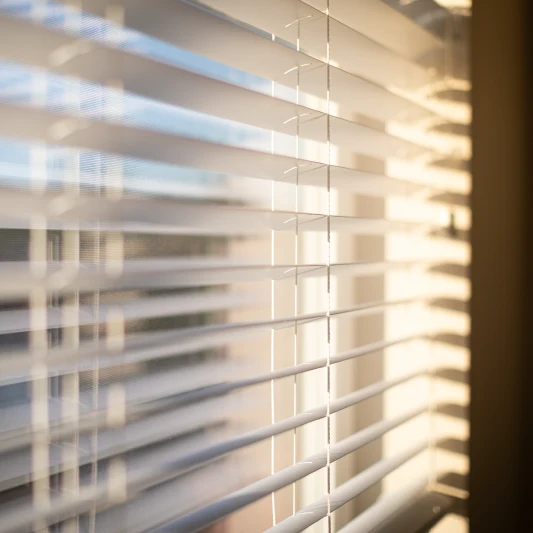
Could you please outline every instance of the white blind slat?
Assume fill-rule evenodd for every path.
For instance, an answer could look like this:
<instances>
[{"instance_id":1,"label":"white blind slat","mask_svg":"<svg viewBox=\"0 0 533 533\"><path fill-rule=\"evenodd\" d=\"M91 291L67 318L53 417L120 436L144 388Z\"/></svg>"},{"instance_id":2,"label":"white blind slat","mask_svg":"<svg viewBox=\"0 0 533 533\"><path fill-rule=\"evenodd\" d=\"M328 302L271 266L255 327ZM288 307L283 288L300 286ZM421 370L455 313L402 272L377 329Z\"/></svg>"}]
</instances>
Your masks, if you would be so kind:
<instances>
[{"instance_id":1,"label":"white blind slat","mask_svg":"<svg viewBox=\"0 0 533 533\"><path fill-rule=\"evenodd\" d=\"M47 275L43 278L37 278L32 275L30 262L14 262L0 264L0 300L7 301L23 298L25 294L38 286L44 287L47 292L64 293L74 290L89 291L98 289L151 289L222 285L235 283L290 279L297 277L304 278L322 277L327 275L326 264L272 265L253 264L216 258L206 258L167 259L125 260L120 273L107 273L93 263L86 262L74 263L64 262L60 263L48 262L47 267ZM393 271L418 267L451 275L464 275L464 266L456 264L440 264L413 262L363 262L334 264L330 265L330 275L373 276Z\"/></svg>"},{"instance_id":2,"label":"white blind slat","mask_svg":"<svg viewBox=\"0 0 533 533\"><path fill-rule=\"evenodd\" d=\"M418 15L383 0L153 0L149 5L143 0L0 0L0 399L0 529L6 533L29 531L80 533L210 532L219 525L226 531L298 533L322 522L328 531L365 533L393 520L447 472L461 470L458 454L467 435L440 434L440 423L464 428L468 413L468 278L470 211L468 104L442 101L437 93L470 84L455 77L463 15L421 6ZM381 497L366 497L372 486ZM440 448L448 449L443 468ZM442 17L442 28L431 17Z\"/></svg>"},{"instance_id":3,"label":"white blind slat","mask_svg":"<svg viewBox=\"0 0 533 533\"><path fill-rule=\"evenodd\" d=\"M118 76L123 82L123 87L126 91L170 104L280 132L291 131L290 122L299 116L303 118L300 133L302 137L317 141L324 141L324 124L316 119L323 116L323 112L248 90L120 50L104 47L96 42L75 40L67 35L63 36L31 24L2 17L0 22L6 29L8 38L13 42L12 53L7 59L37 66L50 68L55 72L78 75L87 81L103 83ZM426 153L429 149L340 118L332 120L332 141L335 145L354 148L361 153L378 157L393 155L404 157L413 157ZM76 47L80 48L78 52L72 50L73 59L67 56L63 63L56 66L52 60L63 48L67 51ZM28 47L28 41L38 40L42 45L37 51L35 47ZM246 112L249 106L259 111L252 115ZM209 97L215 93L221 98L213 99Z\"/></svg>"},{"instance_id":4,"label":"white blind slat","mask_svg":"<svg viewBox=\"0 0 533 533\"><path fill-rule=\"evenodd\" d=\"M335 510L357 496L377 482L385 476L420 453L427 447L427 443L412 446L406 451L391 459L384 459L367 469L336 489L331 494L331 509ZM328 503L324 497L312 506L303 509L295 515L286 519L268 530L267 531L288 533L291 532L299 532L308 527L327 515L328 509Z\"/></svg>"},{"instance_id":5,"label":"white blind slat","mask_svg":"<svg viewBox=\"0 0 533 533\"><path fill-rule=\"evenodd\" d=\"M198 450L180 459L176 459L160 466L131 481L129 486L132 491L175 477L191 469L228 453L261 441L270 437L325 417L327 409L325 405L318 408L305 412L263 428L246 433L236 438ZM23 514L18 512L12 516L6 516L5 529L10 532L24 527L39 519L52 520L73 512L79 513L107 500L107 491L100 485L85 491L78 500L66 502L59 502L44 513L36 510ZM419 375L415 374L403 377L395 381L378 383L372 386L362 389L331 403L330 414L360 402ZM416 453L422 450L418 445Z\"/></svg>"},{"instance_id":6,"label":"white blind slat","mask_svg":"<svg viewBox=\"0 0 533 533\"><path fill-rule=\"evenodd\" d=\"M326 466L326 451L311 457L307 458L245 488L217 501L211 505L189 514L180 519L157 530L158 533L169 532L188 532L193 533L242 507L285 487ZM347 438L332 446L330 452L332 461L336 461L378 438L390 430L423 413L425 409L418 409L393 420L379 422L354 435Z\"/></svg>"}]
</instances>

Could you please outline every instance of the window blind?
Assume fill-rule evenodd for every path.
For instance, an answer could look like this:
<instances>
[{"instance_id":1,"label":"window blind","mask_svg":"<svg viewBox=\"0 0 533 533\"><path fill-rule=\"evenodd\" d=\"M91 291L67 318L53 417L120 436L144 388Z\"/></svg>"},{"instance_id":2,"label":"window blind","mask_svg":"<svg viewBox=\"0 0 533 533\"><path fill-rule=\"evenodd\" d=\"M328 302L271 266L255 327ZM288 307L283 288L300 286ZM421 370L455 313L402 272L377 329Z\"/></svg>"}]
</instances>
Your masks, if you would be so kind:
<instances>
[{"instance_id":1,"label":"window blind","mask_svg":"<svg viewBox=\"0 0 533 533\"><path fill-rule=\"evenodd\" d=\"M465 459L448 445L466 439L467 373L469 223L469 105L449 92L468 92L468 81L457 75L458 16L432 3L427 12L447 22L442 33L382 0L201 0L85 0L81 1L1 0L0 5L0 241L0 531L111 532L228 532L372 531L429 490L465 494L442 480L466 471Z\"/></svg>"}]
</instances>

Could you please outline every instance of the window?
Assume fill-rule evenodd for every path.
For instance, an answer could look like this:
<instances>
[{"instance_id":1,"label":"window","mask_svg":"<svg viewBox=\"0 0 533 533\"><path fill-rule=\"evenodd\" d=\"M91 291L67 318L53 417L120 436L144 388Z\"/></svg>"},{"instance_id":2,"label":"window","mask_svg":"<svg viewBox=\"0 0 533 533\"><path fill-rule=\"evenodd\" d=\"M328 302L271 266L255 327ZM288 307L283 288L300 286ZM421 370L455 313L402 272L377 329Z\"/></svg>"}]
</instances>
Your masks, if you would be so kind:
<instances>
[{"instance_id":1,"label":"window","mask_svg":"<svg viewBox=\"0 0 533 533\"><path fill-rule=\"evenodd\" d=\"M371 531L430 489L464 498L459 482L469 467L461 447L469 435L464 413L468 403L467 374L469 224L469 104L462 99L469 87L464 45L469 18L429 2L321 0L202 0L88 0L73 2L1 0L0 149L1 186L0 435L0 514L5 531L201 531L220 532Z\"/></svg>"}]
</instances>

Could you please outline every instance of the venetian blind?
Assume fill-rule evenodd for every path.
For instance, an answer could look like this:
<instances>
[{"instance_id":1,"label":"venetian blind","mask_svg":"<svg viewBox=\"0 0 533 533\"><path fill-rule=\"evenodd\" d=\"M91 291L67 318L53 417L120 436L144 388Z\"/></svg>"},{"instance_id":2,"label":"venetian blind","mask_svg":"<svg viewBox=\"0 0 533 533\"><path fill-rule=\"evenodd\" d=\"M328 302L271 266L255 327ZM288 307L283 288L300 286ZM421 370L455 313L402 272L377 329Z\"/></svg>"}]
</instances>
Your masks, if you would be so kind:
<instances>
[{"instance_id":1,"label":"venetian blind","mask_svg":"<svg viewBox=\"0 0 533 533\"><path fill-rule=\"evenodd\" d=\"M226 532L372 531L429 488L445 484L439 462L438 447L457 444L455 421L444 427L440 417L462 419L468 397L455 389L466 377L468 228L469 105L442 95L469 89L454 68L453 15L436 5L429 13L444 20L445 33L434 31L380 0L151 0L89 0L65 2L4 0L0 4L0 168L0 299L0 459L1 531L194 532L217 526Z\"/></svg>"}]
</instances>

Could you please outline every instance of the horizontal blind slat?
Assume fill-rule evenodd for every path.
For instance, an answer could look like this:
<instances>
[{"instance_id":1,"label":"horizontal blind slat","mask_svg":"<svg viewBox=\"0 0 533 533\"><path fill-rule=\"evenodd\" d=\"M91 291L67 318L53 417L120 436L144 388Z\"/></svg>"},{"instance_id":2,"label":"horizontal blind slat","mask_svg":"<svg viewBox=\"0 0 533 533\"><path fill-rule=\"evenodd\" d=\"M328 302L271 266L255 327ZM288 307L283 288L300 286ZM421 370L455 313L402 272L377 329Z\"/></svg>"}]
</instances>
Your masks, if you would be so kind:
<instances>
[{"instance_id":1,"label":"horizontal blind slat","mask_svg":"<svg viewBox=\"0 0 533 533\"><path fill-rule=\"evenodd\" d=\"M210 329L226 333L234 333L234 328L240 333L248 332L251 328L275 327L288 327L296 323L304 323L310 320L318 320L327 318L325 313L291 318L244 325L227 325ZM26 425L26 429L22 435L0 434L4 440L0 441L0 451L10 450L22 446L31 439L31 433ZM343 316L353 314L360 316L380 312L387 307L381 303L363 304L350 309L346 309L334 312L333 316ZM88 431L107 424L107 411L98 411L85 414L86 423L82 423L83 419L79 422L79 431ZM376 349L382 349L401 340L395 341L384 341L384 345L374 344L366 347L362 347L339 354L335 356L338 362L364 354L367 349L370 353ZM178 341L179 335L176 339L178 343L164 347L162 352L155 352L160 356L177 354L181 348L183 354L190 351L190 347ZM20 409L14 408L3 409L3 420L9 418L16 421L24 427L24 421L20 416ZM126 405L126 414L145 413L154 410L149 407ZM70 423L63 428L52 428L52 433L59 436L70 431ZM171 405L178 405L189 402L188 396L184 395L184 399L172 400ZM140 336L143 343L145 338L151 339L160 334L146 334ZM388 305L403 305L411 301L396 301ZM196 328L196 331L209 331L210 328ZM96 353L100 353L99 347L90 347ZM208 336L202 334L202 339L213 337L212 333ZM144 360L146 356L137 357L137 361ZM216 346L218 343L208 344L202 346ZM150 357L154 356L153 349L150 349ZM206 395L200 394L198 399L203 399ZM128 359L125 355L126 361L131 363L133 359ZM106 362L103 356L103 367L105 368ZM307 367L303 366L301 370L307 371ZM194 349L198 349L203 345L197 345ZM246 382L237 385L247 386ZM67 357L72 357L70 350ZM237 328L245 329L239 332ZM17 357L16 362L21 360Z\"/></svg>"},{"instance_id":2,"label":"horizontal blind slat","mask_svg":"<svg viewBox=\"0 0 533 533\"><path fill-rule=\"evenodd\" d=\"M219 424L224 420L222 417L223 413L219 413L220 418L211 423L208 417L203 417L204 426L202 431L198 434L187 435L185 430L180 432L184 434L181 439L176 442L165 439L159 441L164 444L154 449L141 447L144 443L137 439L133 438L128 442L124 442L124 434L115 439L107 439L107 434L101 433L98 438L98 461L103 461L119 454L124 454L128 476L134 475L137 471L155 466L166 459L178 457L195 449L207 445L215 440L214 436L210 432L210 424ZM31 449L27 448L16 453L11 453L3 457L4 465L0 474L0 490L8 490L26 484L28 476L32 473ZM77 451L77 461L79 466L83 466L92 462L91 435L81 436ZM64 472L70 468L64 461L59 447L51 448L50 467L53 474ZM153 427L153 434L160 434L156 418ZM101 469L99 478L104 481L107 476L105 470Z\"/></svg>"},{"instance_id":3,"label":"horizontal blind slat","mask_svg":"<svg viewBox=\"0 0 533 533\"><path fill-rule=\"evenodd\" d=\"M176 165L263 179L284 180L293 176L300 160L294 158L225 145L221 145L149 130L141 130L124 125L75 117L52 111L9 104L0 102L0 112L4 119L0 124L0 135L4 137L24 138L31 141L46 142L68 147L81 148ZM322 168L321 163L306 161L306 172Z\"/></svg>"},{"instance_id":4,"label":"horizontal blind slat","mask_svg":"<svg viewBox=\"0 0 533 533\"><path fill-rule=\"evenodd\" d=\"M79 325L93 325L115 320L136 320L169 316L176 316L214 311L226 310L257 304L258 300L250 295L225 293L215 294L204 294L200 293L177 296L167 296L139 299L130 302L102 303L95 310L93 306L81 306L72 309L50 308L46 310L46 322L44 327L48 329L63 327L65 323L64 312L75 318L75 323ZM31 318L29 310L8 311L0 311L0 335L4 334L28 331L30 328ZM36 326L31 326L34 331Z\"/></svg>"},{"instance_id":5,"label":"horizontal blind slat","mask_svg":"<svg viewBox=\"0 0 533 533\"><path fill-rule=\"evenodd\" d=\"M76 148L80 148L199 169L267 180L294 182L297 168L302 184L325 187L327 174L324 163L220 144L143 129L138 129L117 123L97 121L83 117L75 117L52 111L0 102L0 111L5 119L0 125L0 136L12 137ZM366 178L368 182L360 185L378 194L383 181L370 182L374 175L367 173L361 173L354 168L331 166L331 172L335 187L341 187L347 184L346 179L351 181L350 188L358 190L358 177ZM386 181L395 184L401 192L416 191L425 186L388 177ZM378 180L386 177L376 176Z\"/></svg>"},{"instance_id":6,"label":"horizontal blind slat","mask_svg":"<svg viewBox=\"0 0 533 533\"><path fill-rule=\"evenodd\" d=\"M312 321L325 320L326 312L317 312L255 322L240 322L188 328L176 331L162 331L150 333L127 335L124 340L124 351L123 356L128 363L132 363L170 355L198 351L244 338L260 330L269 329L282 329ZM101 356L103 365L107 365L106 356L113 357L114 352L104 341L84 344L76 350L54 347L49 351L49 362L52 367L73 360L78 363L88 362L91 357ZM370 314L383 312L390 308L419 304L433 305L432 300L414 298L410 299L370 302L349 308L332 311L332 318L354 315L364 316ZM20 372L28 363L30 356L28 352L14 350L2 355L0 362L0 369L6 374ZM455 344L462 346L466 343L465 338L457 335L438 333L427 337L440 342Z\"/></svg>"},{"instance_id":7,"label":"horizontal blind slat","mask_svg":"<svg viewBox=\"0 0 533 533\"><path fill-rule=\"evenodd\" d=\"M38 287L57 294L62 294L75 291L138 289L152 289L216 285L267 280L279 280L300 277L321 277L326 275L326 264L273 265L264 265L213 258L185 258L181 259L161 258L142 260L125 260L119 273L107 273L99 263L89 262L72 263L66 262L47 262L47 275L37 277L31 273L31 263L14 261L0 264L0 301L8 301L24 297L32 290ZM421 262L391 262L365 262L334 264L330 265L330 275L371 276L404 269L419 267L435 271L440 265L425 264ZM440 272L447 274L450 269L458 270L459 265L442 265Z\"/></svg>"},{"instance_id":8,"label":"horizontal blind slat","mask_svg":"<svg viewBox=\"0 0 533 533\"><path fill-rule=\"evenodd\" d=\"M328 495L279 522L268 531L298 532L314 524L426 449L427 443L415 445L395 457L380 460L335 489L328 465L428 411L424 406L356 431L327 450L296 463L297 429L397 388L416 387L430 376L411 363L428 341L458 345L458 338L439 330L426 333L418 313L437 308L443 314L468 312L468 302L451 291L388 291L393 273L445 277L445 284L463 283L464 269L448 260L392 261L398 232L418 254L419 240L433 252L434 241L446 239L450 258L462 257L470 229L466 187L459 183L468 171L461 139L439 144L436 131L456 131L428 96L443 81L442 56L448 45L380 0L361 0L358 6L339 0L327 14L316 9L322 0L261 0L244 4L235 0L153 0L148 9L144 0L95 0L28 3L14 1L0 9L0 31L9 43L0 53L7 75L0 80L0 149L9 154L1 169L0 228L8 241L25 235L28 250L17 249L16 262L0 265L0 337L7 349L0 351L0 392L27 389L30 393L1 409L0 452L9 465L0 475L0 491L18 489L29 480L36 482L12 509L0 504L4 533L45 528L66 519L84 530L87 513L94 513L94 529L109 532L196 531L272 493L275 524L275 492L327 466ZM404 375L385 373L369 384L330 400L316 408L300 409L296 376L398 346ZM403 337L387 338L337 352L331 346L354 347L337 332L351 319L395 319L404 309L416 316ZM272 441L272 475L251 484L234 470L247 446ZM353 240L353 235L376 236L387 243L379 261L335 263L340 257L354 259L353 249L337 254L337 240ZM342 276L384 276L383 301L371 301L359 291L333 305ZM242 341L271 333L271 372L241 363ZM271 381L271 419L259 416L244 428L232 422L247 408L256 409L254 393ZM275 473L274 437L293 430L293 465ZM392 219L351 216L363 212L355 195L377 196ZM277 384L293 376L294 407L274 416ZM278 366L278 330L294 328L293 358ZM235 260L257 243L257 237L265 237L263 252L271 245L271 264ZM438 380L464 381L466 375L441 364L431 375ZM437 416L465 417L465 405L436 403ZM271 284L271 314L258 308L257 292ZM375 503L387 520L406 500ZM293 308L277 300L282 281L294 291ZM355 525L368 528L377 518L373 506ZM194 248L203 257L162 257L185 253L196 236ZM264 180L271 181L271 210L262 197ZM446 183L443 168L464 170ZM337 203L337 189L358 204ZM253 306L253 320L244 323L242 309ZM277 252L294 238L293 255ZM316 339L305 337L303 325L318 332ZM412 213L399 213L402 202L413 205ZM443 209L450 222L432 222ZM189 192L175 182L196 181ZM287 195L278 207L276 192L290 191ZM308 285L318 294L307 302ZM319 345L327 328L327 350Z\"/></svg>"},{"instance_id":9,"label":"horizontal blind slat","mask_svg":"<svg viewBox=\"0 0 533 533\"><path fill-rule=\"evenodd\" d=\"M301 116L299 137L325 143L326 139L324 124L324 111L310 108L209 78L126 51L110 48L88 40L77 40L67 35L61 35L40 26L0 15L0 30L6 28L7 36L13 44L8 55L3 54L7 59L46 68L54 72L74 75L91 82L104 83L117 77L122 80L123 90L155 100L270 130L291 134L291 122ZM341 116L330 119L331 142L335 145L374 157L413 157L431 153L432 149L346 119ZM62 47L67 50L77 48L81 51L72 53L73 57L56 66L49 56L59 55ZM28 41L43 44L38 48L27 45ZM217 94L218 98L212 99L211 94Z\"/></svg>"},{"instance_id":10,"label":"horizontal blind slat","mask_svg":"<svg viewBox=\"0 0 533 533\"><path fill-rule=\"evenodd\" d=\"M324 66L326 57L325 50L313 56L309 56L273 40L267 32L262 33L218 15L192 2L165 0L157 0L147 17L142 0L126 0L122 2L124 9L124 25L128 27L204 56L269 79L284 83L283 74L296 66L305 64L305 72ZM331 58L344 70L371 80L384 86L395 85L404 88L415 88L434 81L431 72L336 21L332 19L332 42L338 41L337 55ZM111 0L89 0L84 2L83 9L101 16L105 15L105 7L111 4ZM355 47L362 52L357 56L353 54L343 55L345 45L349 51ZM318 82L325 98L325 71ZM217 47L210 47L208 42L218 42ZM210 40L204 39L207 34Z\"/></svg>"},{"instance_id":11,"label":"horizontal blind slat","mask_svg":"<svg viewBox=\"0 0 533 533\"><path fill-rule=\"evenodd\" d=\"M400 13L391 6L379 0L359 0L354 7L351 2L341 1L331 3L329 10L329 16L334 19L403 56L416 61L434 51L442 51L445 45L441 39L413 21ZM318 0L256 0L253 5L232 0L199 0L202 4L258 27L262 25L272 33L289 42L295 35L290 32L299 20L305 32L306 27L325 19L325 2Z\"/></svg>"},{"instance_id":12,"label":"horizontal blind slat","mask_svg":"<svg viewBox=\"0 0 533 533\"><path fill-rule=\"evenodd\" d=\"M162 440L179 436L223 421L237 407L237 398L232 399L228 402L222 402L217 398L207 400L190 406L166 409L162 412L146 409L133 409L129 405L126 414L126 424L123 429L123 433L115 431L109 431L108 411L81 413L78 424L80 435L86 434L96 429L102 431L101 437L105 443L106 447L115 447L117 453L132 448L144 446ZM4 454L30 446L36 430L29 427L29 418L30 414L26 408L22 409L10 408L9 417L3 417L7 428L9 432L0 435L0 452ZM67 421L51 426L49 433L51 439L60 439L67 437L72 431L72 424ZM172 423L178 415L180 419L180 426ZM52 420L56 420L58 411L54 408ZM150 415L143 418L137 418L144 415ZM7 427L8 420L12 427Z\"/></svg>"},{"instance_id":13,"label":"horizontal blind slat","mask_svg":"<svg viewBox=\"0 0 533 533\"><path fill-rule=\"evenodd\" d=\"M182 477L171 481L144 493L142 498L99 512L96 518L95 525L95 530L110 533L122 533L125 529L130 533L142 533L149 531L175 516L178 513L188 512L197 505L206 503L218 497L227 490L231 490L238 485L235 475L235 464L231 462L219 461L208 466L188 473ZM199 494L189 489L193 483L205 488Z\"/></svg>"},{"instance_id":14,"label":"horizontal blind slat","mask_svg":"<svg viewBox=\"0 0 533 533\"><path fill-rule=\"evenodd\" d=\"M133 350L122 352L119 360L115 353L107 356L105 347L97 354L99 367L103 369L123 365L152 361L158 358L194 353L195 350L205 349L211 346L216 347L223 347L225 343L253 334L249 331L226 332L226 336L218 334L215 339L209 342L201 341L197 344L187 345L183 342L176 346L172 344L159 350L155 349L137 351ZM211 395L220 394L259 383L290 376L324 367L326 363L326 358L321 358L312 361L266 373L256 375L252 377L224 384L211 391L205 391ZM48 371L51 375L61 375L75 370L79 372L88 371L94 367L95 359L88 357L81 351L55 351L51 349ZM0 364L3 374L0 380L0 385L11 384L32 379L30 374L25 370L31 361L30 357L21 352L7 355L3 355ZM333 364L385 349L396 344L407 342L423 337L423 335L414 335L391 340L379 341L341 352L330 357L330 363ZM206 335L210 329L205 328ZM154 335L156 341L158 335Z\"/></svg>"},{"instance_id":15,"label":"horizontal blind slat","mask_svg":"<svg viewBox=\"0 0 533 533\"><path fill-rule=\"evenodd\" d=\"M200 202L190 202L179 200L140 198L126 196L118 200L87 195L73 196L63 193L35 195L29 192L5 189L0 201L0 219L5 227L44 229L73 229L86 230L99 228L103 231L121 230L131 232L221 235L244 235L268 230L281 231L293 231L297 224L299 231L326 231L371 234L416 231L420 232L439 231L444 232L448 229L433 223L352 216L330 215L319 213L297 212L233 206L223 206Z\"/></svg>"},{"instance_id":16,"label":"horizontal blind slat","mask_svg":"<svg viewBox=\"0 0 533 533\"><path fill-rule=\"evenodd\" d=\"M413 445L405 451L390 459L384 459L376 463L340 486L332 490L330 495L331 511L334 511L376 483L427 448L428 443ZM294 514L266 531L273 533L299 533L326 516L328 512L328 501L326 496Z\"/></svg>"},{"instance_id":17,"label":"horizontal blind slat","mask_svg":"<svg viewBox=\"0 0 533 533\"><path fill-rule=\"evenodd\" d=\"M404 56L416 61L432 51L443 50L446 44L442 39L429 31L421 24L399 12L392 6L380 0L358 0L357 10L352 9L351 2L333 2L330 11L330 16L350 27ZM317 0L305 0L312 5Z\"/></svg>"},{"instance_id":18,"label":"horizontal blind slat","mask_svg":"<svg viewBox=\"0 0 533 533\"><path fill-rule=\"evenodd\" d=\"M325 417L327 407L324 405L298 414L265 427L254 430L210 447L199 450L182 459L170 462L162 470L166 476L170 471L179 472L234 451L248 446ZM377 382L333 401L330 406L330 412L335 413L349 407L380 394L391 388L423 375L423 372L415 372L393 380ZM147 475L152 476L162 475L155 472Z\"/></svg>"},{"instance_id":19,"label":"horizontal blind slat","mask_svg":"<svg viewBox=\"0 0 533 533\"><path fill-rule=\"evenodd\" d=\"M131 480L129 488L132 492L172 478L200 465L244 447L327 416L327 405L320 407L310 410L263 428L246 433L217 445L199 450L181 459L170 462L148 472L135 480ZM53 523L72 513L80 513L91 509L94 505L98 506L108 500L108 488L106 483L105 487L98 485L79 492L79 497L75 499L62 499L45 510L35 509L30 505L26 512L22 513L18 511L4 516L3 528L6 533L13 533L39 520L43 520L48 523ZM419 372L394 380L380 382L354 392L331 403L330 412L333 413L381 393L390 388L421 375Z\"/></svg>"},{"instance_id":20,"label":"horizontal blind slat","mask_svg":"<svg viewBox=\"0 0 533 533\"><path fill-rule=\"evenodd\" d=\"M317 471L327 466L327 452L325 451L300 461L225 497L203 508L199 509L168 524L158 529L153 533L194 533L214 522L232 513ZM417 409L391 420L383 420L363 429L333 445L330 450L330 461L334 462L364 446L395 428L423 413L426 409Z\"/></svg>"},{"instance_id":21,"label":"horizontal blind slat","mask_svg":"<svg viewBox=\"0 0 533 533\"><path fill-rule=\"evenodd\" d=\"M269 426L257 429L236 437L214 447L201 450L182 461L175 464L177 470L210 460L214 457L234 451L260 441L320 419L326 417L326 406L324 405L298 414ZM415 372L393 380L378 382L337 399L331 405L331 414L379 394L390 388L423 375L421 372ZM5 422L11 420L20 427L26 426L22 417L29 417L29 409L19 406L5 409L2 415ZM29 444L26 440L29 435L16 435L12 433L12 437L4 440L5 447L0 446L0 450L14 449L15 443L18 448L22 442ZM107 418L107 411L90 413L86 417L89 421L102 414ZM191 414L184 408L184 412L193 419ZM186 427L183 423L180 428ZM91 429L95 426L86 426Z\"/></svg>"}]
</instances>

